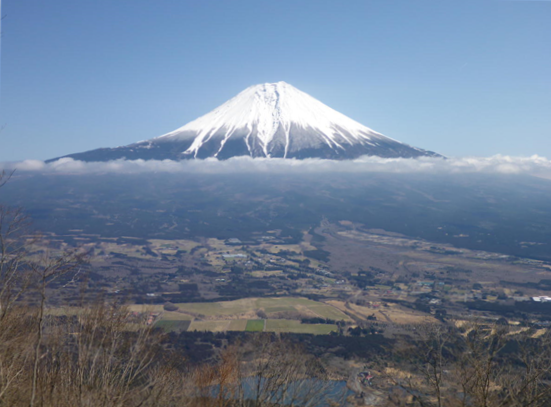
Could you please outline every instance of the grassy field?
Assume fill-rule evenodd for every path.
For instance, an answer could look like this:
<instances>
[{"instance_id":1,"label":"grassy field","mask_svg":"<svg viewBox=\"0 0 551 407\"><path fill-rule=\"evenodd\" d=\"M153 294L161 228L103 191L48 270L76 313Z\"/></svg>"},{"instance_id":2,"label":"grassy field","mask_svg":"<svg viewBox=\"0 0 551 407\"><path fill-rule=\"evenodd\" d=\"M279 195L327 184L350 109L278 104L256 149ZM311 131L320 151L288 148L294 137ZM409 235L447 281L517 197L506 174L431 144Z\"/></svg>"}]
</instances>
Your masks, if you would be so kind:
<instances>
[{"instance_id":1,"label":"grassy field","mask_svg":"<svg viewBox=\"0 0 551 407\"><path fill-rule=\"evenodd\" d=\"M224 241L219 239L213 238L208 238L206 243L211 249L216 250L227 250L233 246L227 246Z\"/></svg>"},{"instance_id":2,"label":"grassy field","mask_svg":"<svg viewBox=\"0 0 551 407\"><path fill-rule=\"evenodd\" d=\"M282 297L280 298L249 298L232 301L207 303L185 303L177 304L179 308L179 313L188 313L192 315L202 315L206 317L226 317L230 316L242 319L254 319L257 310L262 310L268 314L278 312L285 312L300 313L306 316L315 317L319 317L336 320L350 320L350 318L341 311L331 305L302 298L294 297ZM151 311L158 311L155 305ZM131 309L137 310L135 306Z\"/></svg>"},{"instance_id":3,"label":"grassy field","mask_svg":"<svg viewBox=\"0 0 551 407\"><path fill-rule=\"evenodd\" d=\"M395 304L390 304L386 307L371 308L352 304L345 305L345 302L333 300L328 302L335 307L339 308L357 316L360 318L365 318L372 315L379 321L386 321L399 324L426 323L433 323L438 321L434 317L426 315L426 314L402 307Z\"/></svg>"},{"instance_id":4,"label":"grassy field","mask_svg":"<svg viewBox=\"0 0 551 407\"><path fill-rule=\"evenodd\" d=\"M272 298L249 298L232 301L201 303L184 303L178 304L179 310L171 312L164 311L162 305L133 305L129 307L132 311L145 312L160 312L160 320L156 325L166 330L181 331L188 324L187 330L208 331L218 332L223 331L263 331L320 334L328 334L338 328L332 324L303 324L298 320L300 316L309 317L318 317L338 321L343 320L348 321L352 320L338 308L344 309L343 303L337 302L330 304L299 297L276 297ZM257 313L260 309L268 315L266 322L258 319ZM287 317L286 312L293 316ZM278 318L274 318L277 313Z\"/></svg>"},{"instance_id":5,"label":"grassy field","mask_svg":"<svg viewBox=\"0 0 551 407\"><path fill-rule=\"evenodd\" d=\"M267 276L281 275L282 274L282 270L274 270L268 271L258 270L254 270L256 271L252 271L251 274L253 277L260 278Z\"/></svg>"},{"instance_id":6,"label":"grassy field","mask_svg":"<svg viewBox=\"0 0 551 407\"><path fill-rule=\"evenodd\" d=\"M129 311L142 312L163 312L163 305L161 304L133 304L128 306Z\"/></svg>"},{"instance_id":7,"label":"grassy field","mask_svg":"<svg viewBox=\"0 0 551 407\"><path fill-rule=\"evenodd\" d=\"M281 333L285 332L296 333L303 333L321 335L325 335L337 330L337 326L333 324L301 324L301 322L296 320L275 319L261 320L248 320L242 319L238 320L197 320L193 321L185 320L160 320L154 325L166 331L174 331L179 332L186 331L209 331L213 332L234 331L262 332L263 331Z\"/></svg>"},{"instance_id":8,"label":"grassy field","mask_svg":"<svg viewBox=\"0 0 551 407\"><path fill-rule=\"evenodd\" d=\"M155 323L155 327L162 329L166 332L201 331L222 332L227 331L237 331L260 332L265 331L274 332L306 333L311 334L324 335L337 330L336 324L301 324L300 320L282 319L268 319L264 320L255 318L227 319L220 319L214 318L205 320L201 319L195 319L191 315L178 312L163 311L162 305L152 306L135 305L130 307L133 311L148 313L152 312L160 313L159 318ZM281 306L277 298L260 299L261 304L274 312L289 310L289 306ZM67 307L65 308L55 308L47 310L49 315L74 315L82 310L77 307ZM214 313L222 309L219 303L202 303L193 305L208 306L200 310L204 311L206 309ZM315 307L309 303L320 304L305 299L295 298L293 304L298 308L305 305ZM328 317L332 316L330 312L323 308Z\"/></svg>"},{"instance_id":9,"label":"grassy field","mask_svg":"<svg viewBox=\"0 0 551 407\"><path fill-rule=\"evenodd\" d=\"M248 321L249 320L240 319L242 320L231 320L227 329L229 331L245 331Z\"/></svg>"},{"instance_id":10,"label":"grassy field","mask_svg":"<svg viewBox=\"0 0 551 407\"><path fill-rule=\"evenodd\" d=\"M187 331L205 331L218 332L227 331L231 320L210 320L208 321L192 321Z\"/></svg>"},{"instance_id":11,"label":"grassy field","mask_svg":"<svg viewBox=\"0 0 551 407\"><path fill-rule=\"evenodd\" d=\"M333 331L337 331L337 326L333 324L303 324L299 321L293 320L266 320L266 332L278 332L276 333L284 332L298 333L321 334L328 334Z\"/></svg>"},{"instance_id":12,"label":"grassy field","mask_svg":"<svg viewBox=\"0 0 551 407\"><path fill-rule=\"evenodd\" d=\"M58 316L68 316L77 315L82 312L82 308L78 307L60 307L56 308L49 308L45 311L47 315Z\"/></svg>"},{"instance_id":13,"label":"grassy field","mask_svg":"<svg viewBox=\"0 0 551 407\"><path fill-rule=\"evenodd\" d=\"M337 301L330 304L310 300L306 298L296 297L275 297L273 298L245 298L233 301L190 303L177 304L178 311L165 311L162 304L150 305L133 304L128 307L130 311L141 312L146 316L150 313L155 313L157 320L155 326L167 331L209 331L213 332L234 331L240 331L259 332L263 331L278 332L307 333L321 335L325 335L337 329L336 325L330 324L301 324L300 317L319 317L338 321L342 320L349 321L351 319L338 308L344 309L344 304ZM50 315L72 315L78 312L79 308L66 307L48 310ZM262 309L268 316L267 320L259 319L257 314ZM289 312L289 317L280 313ZM273 318L277 313L279 318Z\"/></svg>"},{"instance_id":14,"label":"grassy field","mask_svg":"<svg viewBox=\"0 0 551 407\"><path fill-rule=\"evenodd\" d=\"M149 242L153 251L157 251L161 253L173 255L179 250L189 252L195 247L200 245L200 243L194 241L188 240L168 240L154 239L150 239Z\"/></svg>"},{"instance_id":15,"label":"grassy field","mask_svg":"<svg viewBox=\"0 0 551 407\"><path fill-rule=\"evenodd\" d=\"M106 242L101 242L96 245L95 252L99 252L102 251L109 254L113 254L114 253L119 254L123 254L127 256L142 259L147 259L152 257L147 254L138 246L127 244L122 244Z\"/></svg>"},{"instance_id":16,"label":"grassy field","mask_svg":"<svg viewBox=\"0 0 551 407\"><path fill-rule=\"evenodd\" d=\"M246 329L245 330L249 332L262 332L264 329L264 324L265 324L264 320L249 320L246 325Z\"/></svg>"},{"instance_id":17,"label":"grassy field","mask_svg":"<svg viewBox=\"0 0 551 407\"><path fill-rule=\"evenodd\" d=\"M160 320L155 323L155 327L163 329L166 332L172 332L170 331L178 332L187 331L192 321L186 320Z\"/></svg>"},{"instance_id":18,"label":"grassy field","mask_svg":"<svg viewBox=\"0 0 551 407\"><path fill-rule=\"evenodd\" d=\"M280 245L264 244L266 245L261 245L261 247L271 253L277 254L281 251L293 252L299 255L302 254L302 249L299 244L298 246L297 244L291 245Z\"/></svg>"},{"instance_id":19,"label":"grassy field","mask_svg":"<svg viewBox=\"0 0 551 407\"><path fill-rule=\"evenodd\" d=\"M163 311L162 315L162 319L165 320L187 320L191 321L193 319L190 315L179 313L180 312Z\"/></svg>"}]
</instances>

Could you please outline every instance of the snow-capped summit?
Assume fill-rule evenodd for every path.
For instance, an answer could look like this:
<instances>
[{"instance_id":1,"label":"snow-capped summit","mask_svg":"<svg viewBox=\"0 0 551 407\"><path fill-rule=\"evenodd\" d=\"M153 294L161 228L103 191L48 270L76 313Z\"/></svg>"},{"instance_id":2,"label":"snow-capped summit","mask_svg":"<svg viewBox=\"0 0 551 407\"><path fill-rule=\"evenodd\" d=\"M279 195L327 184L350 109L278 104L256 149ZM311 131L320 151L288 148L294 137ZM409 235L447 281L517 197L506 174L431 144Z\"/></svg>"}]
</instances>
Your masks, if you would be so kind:
<instances>
[{"instance_id":1,"label":"snow-capped summit","mask_svg":"<svg viewBox=\"0 0 551 407\"><path fill-rule=\"evenodd\" d=\"M325 105L307 94L284 82L262 84L249 87L230 100L209 113L170 133L155 139L193 139L192 144L183 154L201 158L206 148L209 156L226 156L224 150L229 141L240 144L241 149L246 148L246 154L255 157L293 157L306 148L328 149L340 155L350 146L355 144L377 146L377 139L385 139L385 137Z\"/></svg>"},{"instance_id":2,"label":"snow-capped summit","mask_svg":"<svg viewBox=\"0 0 551 407\"><path fill-rule=\"evenodd\" d=\"M209 113L167 134L148 140L122 147L94 150L68 156L87 161L105 161L118 158L137 159L180 159L213 157L224 159L236 156L299 158L315 158L348 159L366 155L374 155L384 157L404 157L439 156L435 153L415 148L386 137L338 112L307 94L284 82L277 82L251 86Z\"/></svg>"}]
</instances>

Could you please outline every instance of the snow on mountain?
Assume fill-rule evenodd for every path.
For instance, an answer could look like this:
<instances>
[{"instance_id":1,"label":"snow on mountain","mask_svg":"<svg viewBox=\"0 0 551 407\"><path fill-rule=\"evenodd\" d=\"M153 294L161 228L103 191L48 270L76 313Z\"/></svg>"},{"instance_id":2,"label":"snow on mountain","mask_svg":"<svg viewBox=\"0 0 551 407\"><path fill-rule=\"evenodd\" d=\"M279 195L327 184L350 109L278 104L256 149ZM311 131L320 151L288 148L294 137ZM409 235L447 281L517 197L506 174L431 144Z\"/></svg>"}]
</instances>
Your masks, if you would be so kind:
<instances>
[{"instance_id":1,"label":"snow on mountain","mask_svg":"<svg viewBox=\"0 0 551 407\"><path fill-rule=\"evenodd\" d=\"M384 136L340 113L307 94L284 82L277 82L251 86L209 113L165 135L131 145L109 149L100 149L68 156L87 161L106 161L117 158L137 159L180 159L214 157L221 159L246 155L258 157L351 159L364 155L373 155L385 157L405 157L438 156L438 154L412 147Z\"/></svg>"},{"instance_id":2,"label":"snow on mountain","mask_svg":"<svg viewBox=\"0 0 551 407\"><path fill-rule=\"evenodd\" d=\"M256 137L264 156L270 157L271 145L277 143L276 136L281 129L284 137L283 157L286 157L289 150L291 138L290 131L293 126L313 132L331 148L343 148L342 144L366 143L374 145L372 140L383 136L327 106L309 95L284 82L279 82L251 86L216 109L176 130L158 138L194 137L193 143L185 153L196 156L201 147L217 135L223 132L223 139L215 156L221 151L228 139L235 135L243 136L249 152L254 155L251 139Z\"/></svg>"}]
</instances>

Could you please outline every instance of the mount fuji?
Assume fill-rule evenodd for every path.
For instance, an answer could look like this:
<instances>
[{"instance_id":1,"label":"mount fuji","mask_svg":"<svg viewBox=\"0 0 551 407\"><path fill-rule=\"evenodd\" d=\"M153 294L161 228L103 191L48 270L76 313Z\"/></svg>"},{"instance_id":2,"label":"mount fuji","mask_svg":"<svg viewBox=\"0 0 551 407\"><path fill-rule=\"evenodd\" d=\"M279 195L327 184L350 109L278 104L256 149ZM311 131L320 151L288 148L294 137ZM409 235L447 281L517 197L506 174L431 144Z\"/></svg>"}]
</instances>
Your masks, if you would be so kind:
<instances>
[{"instance_id":1,"label":"mount fuji","mask_svg":"<svg viewBox=\"0 0 551 407\"><path fill-rule=\"evenodd\" d=\"M412 158L424 156L441 157L437 153L413 147L384 136L340 113L307 94L284 82L278 82L251 86L209 113L171 132L155 138L116 148L103 148L64 156L84 161L107 161L124 158L131 160L138 159L173 160L215 158L222 160L238 156L274 158L296 158L352 159L365 155L393 158Z\"/></svg>"}]
</instances>

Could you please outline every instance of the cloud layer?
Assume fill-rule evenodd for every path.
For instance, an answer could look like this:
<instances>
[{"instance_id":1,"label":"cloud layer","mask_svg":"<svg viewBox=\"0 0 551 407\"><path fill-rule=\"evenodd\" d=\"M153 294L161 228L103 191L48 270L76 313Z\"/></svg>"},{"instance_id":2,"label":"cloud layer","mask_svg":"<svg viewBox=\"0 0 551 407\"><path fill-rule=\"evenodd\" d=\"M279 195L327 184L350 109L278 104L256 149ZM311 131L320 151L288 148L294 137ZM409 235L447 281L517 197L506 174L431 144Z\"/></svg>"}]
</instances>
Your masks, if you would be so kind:
<instances>
[{"instance_id":1,"label":"cloud layer","mask_svg":"<svg viewBox=\"0 0 551 407\"><path fill-rule=\"evenodd\" d=\"M490 157L434 158L404 159L388 159L376 157L362 157L356 160L340 161L316 159L297 160L293 159L253 159L249 157L240 157L222 161L214 159L177 161L135 160L136 161L118 160L107 162L84 162L66 158L50 163L34 160L29 160L13 163L0 163L0 169L15 169L19 172L33 172L79 174L98 173L124 173L128 174L153 172L160 173L243 173L251 172L280 173L363 173L376 172L399 173L478 173L527 174L551 178L551 160L536 155L529 157L516 157L497 155Z\"/></svg>"}]
</instances>

